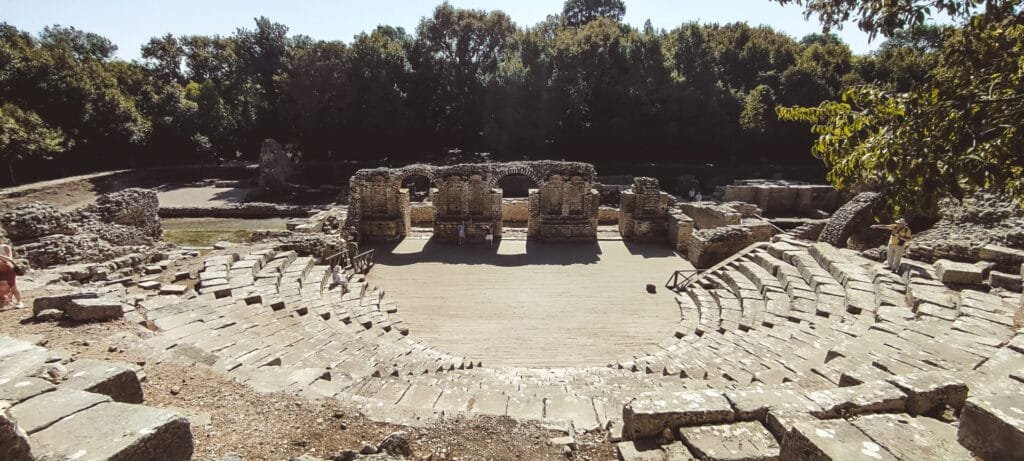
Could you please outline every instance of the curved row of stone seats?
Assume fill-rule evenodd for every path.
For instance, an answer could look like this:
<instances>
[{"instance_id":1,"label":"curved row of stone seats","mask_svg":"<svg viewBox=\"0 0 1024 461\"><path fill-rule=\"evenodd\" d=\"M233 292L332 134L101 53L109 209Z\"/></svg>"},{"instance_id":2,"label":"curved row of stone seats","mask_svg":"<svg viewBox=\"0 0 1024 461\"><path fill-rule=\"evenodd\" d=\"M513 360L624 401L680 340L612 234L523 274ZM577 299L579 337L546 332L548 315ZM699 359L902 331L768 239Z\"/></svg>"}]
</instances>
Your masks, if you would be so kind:
<instances>
[{"instance_id":1,"label":"curved row of stone seats","mask_svg":"<svg viewBox=\"0 0 1024 461\"><path fill-rule=\"evenodd\" d=\"M1001 345L991 357L975 369L901 374L841 387L812 391L780 386L764 386L745 389L684 392L662 390L638 394L623 407L623 443L618 444L621 460L657 459L851 459L862 454L875 459L976 459L989 460L1020 459L1024 434L1024 421L1018 415L1024 411L1024 378L1020 371L1024 361L1024 332L1020 331L1009 341Z\"/></svg>"},{"instance_id":2,"label":"curved row of stone seats","mask_svg":"<svg viewBox=\"0 0 1024 461\"><path fill-rule=\"evenodd\" d=\"M140 382L141 370L124 363L85 359L71 361L67 354L46 349L21 340L0 335L0 458L12 461L39 459L189 460L193 451L193 441L188 420L174 412L141 405L143 395ZM60 374L41 374L40 370L56 371L66 367L67 379L54 378ZM56 384L39 376L49 376Z\"/></svg>"},{"instance_id":3,"label":"curved row of stone seats","mask_svg":"<svg viewBox=\"0 0 1024 461\"><path fill-rule=\"evenodd\" d=\"M313 392L319 395L333 395L356 379L369 376L388 376L442 372L477 367L479 363L440 352L407 337L408 331L394 314L394 304L383 300L383 291L368 288L362 276L355 277L349 285L350 291L341 297L336 290L321 291L321 282L329 269L310 258L296 256L293 252L275 253L271 250L259 250L241 258L237 255L224 255L207 258L203 272L227 273L229 277L200 277L200 281L222 279L228 283L207 286L208 291L193 298L162 297L144 301L142 305L150 325L162 333L145 342L162 356L202 362L260 390L271 391L284 389Z\"/></svg>"},{"instance_id":4,"label":"curved row of stone seats","mask_svg":"<svg viewBox=\"0 0 1024 461\"><path fill-rule=\"evenodd\" d=\"M859 382L881 375L940 369L951 370L970 369L991 355L994 347L1011 337L1015 307L998 296L972 291L957 292L935 284L924 265L908 266L902 278L886 272L870 272L875 263L851 256L822 243L811 246L775 243L764 251L756 250L704 276L680 295L684 327L694 326L693 332L681 327L676 338L660 345L658 350L618 362L613 366L638 371L708 380L720 387L744 386L754 382L766 384L792 382L811 389Z\"/></svg>"},{"instance_id":5,"label":"curved row of stone seats","mask_svg":"<svg viewBox=\"0 0 1024 461\"><path fill-rule=\"evenodd\" d=\"M532 369L514 368L479 368L444 374L364 378L337 392L333 397L351 400L362 405L363 413L395 423L414 423L428 416L444 416L481 414L512 417L521 420L537 420L562 429L571 426L577 431L589 431L607 427L614 434L621 434L621 417L623 405L635 394L655 389L683 390L689 388L677 379L651 375L645 375L607 368Z\"/></svg>"}]
</instances>

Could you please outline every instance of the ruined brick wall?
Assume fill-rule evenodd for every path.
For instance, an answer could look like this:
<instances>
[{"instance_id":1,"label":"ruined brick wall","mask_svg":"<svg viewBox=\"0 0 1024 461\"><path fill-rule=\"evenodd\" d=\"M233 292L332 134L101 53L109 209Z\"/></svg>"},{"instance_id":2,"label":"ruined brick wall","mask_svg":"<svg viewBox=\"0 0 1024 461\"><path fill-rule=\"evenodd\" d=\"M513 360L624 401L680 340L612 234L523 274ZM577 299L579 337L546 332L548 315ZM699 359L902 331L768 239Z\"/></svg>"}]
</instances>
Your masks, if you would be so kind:
<instances>
[{"instance_id":1,"label":"ruined brick wall","mask_svg":"<svg viewBox=\"0 0 1024 461\"><path fill-rule=\"evenodd\" d=\"M620 209L619 230L623 238L639 241L664 241L667 237L669 230L669 205L675 202L669 195L661 191L657 179L645 177L636 177L632 190L624 191L620 196Z\"/></svg>"},{"instance_id":2,"label":"ruined brick wall","mask_svg":"<svg viewBox=\"0 0 1024 461\"><path fill-rule=\"evenodd\" d=\"M866 192L859 194L836 211L826 224L819 237L819 241L827 243L840 248L845 246L849 237L857 230L870 225L873 219L874 209L880 198L880 194L873 192Z\"/></svg>"},{"instance_id":3,"label":"ruined brick wall","mask_svg":"<svg viewBox=\"0 0 1024 461\"><path fill-rule=\"evenodd\" d=\"M392 169L385 168L358 170L350 180L351 197L347 226L359 226L364 236L373 239L391 240L403 237L414 220L407 190L402 188L403 180L413 175L426 176L435 190L432 194L435 235L442 239L454 239L456 235L453 229L462 221L478 226L486 223L493 227L496 235L501 235L502 209L502 192L497 183L506 176L525 175L538 185L526 202L529 234L536 237L565 239L596 238L598 203L593 187L596 175L592 165L574 162L536 161L528 162L465 164L446 166L414 165ZM521 211L514 207L509 213Z\"/></svg>"},{"instance_id":4,"label":"ruined brick wall","mask_svg":"<svg viewBox=\"0 0 1024 461\"><path fill-rule=\"evenodd\" d=\"M818 210L830 212L840 207L844 198L844 194L828 185L816 185L790 181L762 180L737 180L731 185L723 186L722 191L722 200L727 201L739 201L755 204L766 214L808 214Z\"/></svg>"},{"instance_id":5,"label":"ruined brick wall","mask_svg":"<svg viewBox=\"0 0 1024 461\"><path fill-rule=\"evenodd\" d=\"M668 221L668 230L667 235L669 243L675 250L683 253L687 252L692 239L692 235L694 231L693 220L684 214L676 212L670 215Z\"/></svg>"}]
</instances>

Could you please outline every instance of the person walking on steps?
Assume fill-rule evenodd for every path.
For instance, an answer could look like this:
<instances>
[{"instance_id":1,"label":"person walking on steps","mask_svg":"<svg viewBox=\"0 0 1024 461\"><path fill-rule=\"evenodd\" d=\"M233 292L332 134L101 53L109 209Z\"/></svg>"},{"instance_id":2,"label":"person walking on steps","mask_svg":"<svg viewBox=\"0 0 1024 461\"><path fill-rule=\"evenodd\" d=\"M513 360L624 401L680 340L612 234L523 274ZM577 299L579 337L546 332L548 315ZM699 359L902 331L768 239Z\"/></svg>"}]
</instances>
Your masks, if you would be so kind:
<instances>
[{"instance_id":1,"label":"person walking on steps","mask_svg":"<svg viewBox=\"0 0 1024 461\"><path fill-rule=\"evenodd\" d=\"M882 224L870 226L873 229L890 230L890 236L887 249L887 265L890 270L894 272L898 271L902 257L912 237L912 233L905 219L900 218L893 224L886 225Z\"/></svg>"}]
</instances>

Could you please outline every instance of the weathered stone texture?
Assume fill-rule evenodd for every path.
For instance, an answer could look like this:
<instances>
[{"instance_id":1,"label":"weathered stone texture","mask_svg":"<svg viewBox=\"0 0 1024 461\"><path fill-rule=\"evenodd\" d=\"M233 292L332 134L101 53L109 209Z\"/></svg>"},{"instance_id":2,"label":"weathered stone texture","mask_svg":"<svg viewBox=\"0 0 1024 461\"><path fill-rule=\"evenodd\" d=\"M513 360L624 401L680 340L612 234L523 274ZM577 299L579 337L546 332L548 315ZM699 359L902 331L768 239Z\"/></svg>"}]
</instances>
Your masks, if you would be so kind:
<instances>
[{"instance_id":1,"label":"weathered stone texture","mask_svg":"<svg viewBox=\"0 0 1024 461\"><path fill-rule=\"evenodd\" d=\"M1002 395L981 397L973 397L967 400L961 415L958 435L958 439L961 444L983 459L990 460L1024 460L1024 424L1024 398L1019 394Z\"/></svg>"},{"instance_id":2,"label":"weathered stone texture","mask_svg":"<svg viewBox=\"0 0 1024 461\"><path fill-rule=\"evenodd\" d=\"M278 193L285 192L291 189L291 181L295 173L295 162L284 148L276 141L272 139L265 139L261 147L260 154L260 165L259 188L264 191L272 193Z\"/></svg>"},{"instance_id":3,"label":"weathered stone texture","mask_svg":"<svg viewBox=\"0 0 1024 461\"><path fill-rule=\"evenodd\" d=\"M849 237L856 231L869 225L873 217L874 208L880 199L880 194L872 192L865 192L858 195L837 210L829 220L819 237L819 241L825 242L837 247L841 247L845 245Z\"/></svg>"}]
</instances>

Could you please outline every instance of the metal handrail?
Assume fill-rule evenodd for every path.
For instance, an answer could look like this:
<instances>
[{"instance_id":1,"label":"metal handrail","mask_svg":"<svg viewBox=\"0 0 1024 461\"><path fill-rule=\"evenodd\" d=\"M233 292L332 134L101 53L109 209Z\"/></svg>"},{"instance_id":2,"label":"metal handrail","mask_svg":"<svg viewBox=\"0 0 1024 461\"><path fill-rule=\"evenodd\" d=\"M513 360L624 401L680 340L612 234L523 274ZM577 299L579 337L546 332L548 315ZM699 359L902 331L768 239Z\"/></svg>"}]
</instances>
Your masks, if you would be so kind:
<instances>
[{"instance_id":1,"label":"metal handrail","mask_svg":"<svg viewBox=\"0 0 1024 461\"><path fill-rule=\"evenodd\" d=\"M704 271L699 269L692 270L677 270L672 273L664 287L674 290L679 290L686 286L692 279L700 275ZM680 275L688 273L681 283L679 280Z\"/></svg>"},{"instance_id":2,"label":"metal handrail","mask_svg":"<svg viewBox=\"0 0 1024 461\"><path fill-rule=\"evenodd\" d=\"M347 270L351 269L356 273L367 273L374 264L374 250L373 249L360 253L354 257L349 257L347 249L323 259L328 265L328 269L322 278L320 290L322 294L332 275L332 269L336 266L341 265L343 270Z\"/></svg>"}]
</instances>

